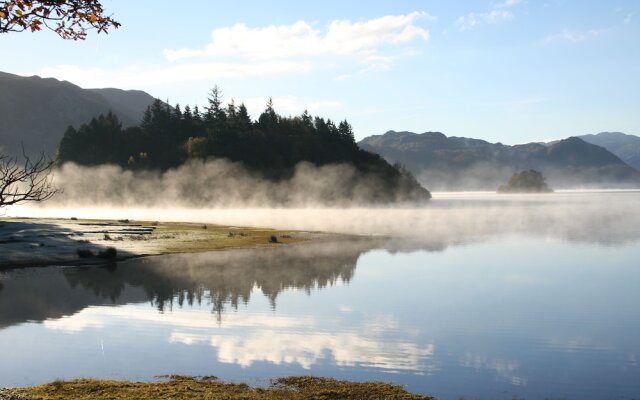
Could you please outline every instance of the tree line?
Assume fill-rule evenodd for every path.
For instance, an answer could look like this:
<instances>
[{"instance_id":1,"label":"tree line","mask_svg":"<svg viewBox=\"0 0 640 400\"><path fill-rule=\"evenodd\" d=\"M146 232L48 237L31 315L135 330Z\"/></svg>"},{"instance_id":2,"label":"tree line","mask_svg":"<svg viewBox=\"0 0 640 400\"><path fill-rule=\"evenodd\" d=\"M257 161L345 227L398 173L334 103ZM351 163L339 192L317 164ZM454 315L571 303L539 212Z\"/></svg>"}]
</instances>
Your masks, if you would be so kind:
<instances>
[{"instance_id":1,"label":"tree line","mask_svg":"<svg viewBox=\"0 0 640 400\"><path fill-rule=\"evenodd\" d=\"M203 112L197 107L175 105L171 106L167 103L157 100L148 107L139 126L124 127L113 112L98 116L77 128L71 126L67 128L58 148L58 159L59 163L70 162L90 166L105 164L114 164L130 170L158 170L163 171L177 167L191 159L223 158L241 163L249 170L267 179L278 180L291 178L297 164L304 161L319 166L330 164L350 164L365 176L372 176L383 184L381 188L392 192L414 193L416 198L428 198L429 194L406 169L391 165L379 156L360 149L356 143L352 127L347 120L336 123L329 119L311 115L306 111L296 116L282 116L275 112L271 98L257 120L252 120L244 104L236 105L233 101L223 106L221 90L215 86L209 94L208 103Z\"/></svg>"},{"instance_id":2,"label":"tree line","mask_svg":"<svg viewBox=\"0 0 640 400\"><path fill-rule=\"evenodd\" d=\"M100 115L77 129L71 126L66 131L59 147L58 156L61 162L71 161L84 165L115 164L132 169L159 169L164 170L178 166L190 158L224 157L234 161L240 161L250 168L265 170L272 169L276 170L289 168L304 160L319 165L350 160L359 152L351 126L346 120L336 124L332 121L310 115L307 111L296 117L283 117L276 113L270 99L257 121L252 121L244 104L236 106L233 101L223 107L220 89L214 87L208 99L208 105L202 113L197 107L186 106L183 110L180 105L171 106L158 100L148 107L140 125L124 129L115 114Z\"/></svg>"}]
</instances>

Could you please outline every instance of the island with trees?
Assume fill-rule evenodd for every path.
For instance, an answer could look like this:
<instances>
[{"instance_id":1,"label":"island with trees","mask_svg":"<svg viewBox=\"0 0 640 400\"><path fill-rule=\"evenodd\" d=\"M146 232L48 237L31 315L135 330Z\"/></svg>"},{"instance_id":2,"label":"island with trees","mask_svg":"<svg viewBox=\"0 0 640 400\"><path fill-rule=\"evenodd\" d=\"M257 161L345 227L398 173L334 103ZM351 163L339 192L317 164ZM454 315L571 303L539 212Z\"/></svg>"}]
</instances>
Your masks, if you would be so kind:
<instances>
[{"instance_id":1,"label":"island with trees","mask_svg":"<svg viewBox=\"0 0 640 400\"><path fill-rule=\"evenodd\" d=\"M532 169L514 173L510 178L506 185L501 185L497 190L498 193L550 193L554 191L548 186L545 178L541 172Z\"/></svg>"},{"instance_id":2,"label":"island with trees","mask_svg":"<svg viewBox=\"0 0 640 400\"><path fill-rule=\"evenodd\" d=\"M369 200L373 203L385 203L395 201L423 201L432 197L406 169L399 165L392 166L380 156L361 149L356 144L352 127L346 120L336 123L330 120L310 115L307 111L297 116L281 116L275 112L271 99L257 120L252 120L244 104L236 105L233 101L223 106L221 91L215 86L211 91L206 108L202 111L197 107L170 105L158 100L148 107L140 124L124 129L116 116L111 113L93 118L90 122L79 127L68 127L59 145L58 158L60 163L71 162L85 166L113 164L128 170L165 171L178 167L192 160L224 159L240 164L254 176L276 182L292 178L298 165L304 162L317 167L329 165L345 165L356 170L354 183L371 182Z\"/></svg>"}]
</instances>

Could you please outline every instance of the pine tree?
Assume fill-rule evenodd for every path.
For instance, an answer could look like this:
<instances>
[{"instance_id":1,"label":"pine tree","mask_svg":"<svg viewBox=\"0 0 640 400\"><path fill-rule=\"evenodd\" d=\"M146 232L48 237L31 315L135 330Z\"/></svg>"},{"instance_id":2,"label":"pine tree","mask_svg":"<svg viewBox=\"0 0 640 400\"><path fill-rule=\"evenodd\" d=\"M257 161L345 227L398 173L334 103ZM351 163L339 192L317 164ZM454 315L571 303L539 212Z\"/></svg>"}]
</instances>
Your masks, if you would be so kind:
<instances>
[{"instance_id":1,"label":"pine tree","mask_svg":"<svg viewBox=\"0 0 640 400\"><path fill-rule=\"evenodd\" d=\"M223 94L219 87L216 84L211 90L208 99L208 107L206 107L206 118L207 122L212 123L214 127L218 127L226 119L226 115L222 107L222 102Z\"/></svg>"},{"instance_id":2,"label":"pine tree","mask_svg":"<svg viewBox=\"0 0 640 400\"><path fill-rule=\"evenodd\" d=\"M231 100L227 107L227 116L231 119L232 119L236 118L237 114L237 109L235 105L235 103L233 99L231 99Z\"/></svg>"},{"instance_id":3,"label":"pine tree","mask_svg":"<svg viewBox=\"0 0 640 400\"><path fill-rule=\"evenodd\" d=\"M192 122L193 118L193 113L192 115L191 109L189 105L186 105L183 114L183 118L185 121L186 122Z\"/></svg>"},{"instance_id":4,"label":"pine tree","mask_svg":"<svg viewBox=\"0 0 640 400\"><path fill-rule=\"evenodd\" d=\"M194 107L193 116L194 121L198 122L202 122L202 116L199 110L199 108L197 105Z\"/></svg>"},{"instance_id":5,"label":"pine tree","mask_svg":"<svg viewBox=\"0 0 640 400\"><path fill-rule=\"evenodd\" d=\"M273 132L276 130L279 119L279 117L276 113L273 107L273 101L271 97L267 100L266 108L260 116L258 121L262 129L263 129L267 132Z\"/></svg>"},{"instance_id":6,"label":"pine tree","mask_svg":"<svg viewBox=\"0 0 640 400\"><path fill-rule=\"evenodd\" d=\"M354 133L351 126L346 119L345 121L340 122L338 128L340 134L343 139L344 140L353 143L355 143L355 138Z\"/></svg>"},{"instance_id":7,"label":"pine tree","mask_svg":"<svg viewBox=\"0 0 640 400\"><path fill-rule=\"evenodd\" d=\"M309 113L307 109L305 109L301 116L302 121L305 126L311 129L313 129L313 118Z\"/></svg>"},{"instance_id":8,"label":"pine tree","mask_svg":"<svg viewBox=\"0 0 640 400\"><path fill-rule=\"evenodd\" d=\"M247 109L244 103L241 103L239 107L238 106L237 116L241 129L246 132L246 131L250 130L251 126L252 126L252 122Z\"/></svg>"},{"instance_id":9,"label":"pine tree","mask_svg":"<svg viewBox=\"0 0 640 400\"><path fill-rule=\"evenodd\" d=\"M171 113L171 117L174 121L178 121L182 120L183 117L180 105L178 104L180 103L176 103Z\"/></svg>"}]
</instances>

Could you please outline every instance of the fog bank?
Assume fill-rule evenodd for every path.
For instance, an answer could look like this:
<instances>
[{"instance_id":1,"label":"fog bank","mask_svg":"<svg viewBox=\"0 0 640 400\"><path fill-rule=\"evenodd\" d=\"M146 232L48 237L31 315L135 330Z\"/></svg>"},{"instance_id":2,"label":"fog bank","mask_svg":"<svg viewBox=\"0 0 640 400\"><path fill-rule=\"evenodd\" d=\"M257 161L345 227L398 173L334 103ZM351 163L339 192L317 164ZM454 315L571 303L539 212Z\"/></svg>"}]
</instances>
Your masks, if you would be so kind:
<instances>
[{"instance_id":1,"label":"fog bank","mask_svg":"<svg viewBox=\"0 0 640 400\"><path fill-rule=\"evenodd\" d=\"M541 171L552 189L569 189L636 188L640 188L640 174L627 168L620 166L589 167L585 166L575 167L532 166L517 168L485 162L480 162L463 169L452 169L444 170L437 168L419 169L415 174L418 181L432 191L446 191L495 190L501 185L506 184L513 173L529 169L533 169Z\"/></svg>"},{"instance_id":2,"label":"fog bank","mask_svg":"<svg viewBox=\"0 0 640 400\"><path fill-rule=\"evenodd\" d=\"M319 167L303 163L298 165L290 179L279 181L266 180L248 172L239 164L221 160L192 161L176 169L165 172L132 172L113 166L83 167L67 163L54 173L55 184L64 191L45 203L10 208L5 211L10 216L77 218L188 222L329 232L399 238L397 247L440 249L452 244L467 243L498 235L521 234L604 243L623 243L640 238L640 191L608 191L558 192L549 194L435 193L432 200L421 205L396 203L384 206L372 206L370 201L382 187L378 182L368 179L348 165L331 165Z\"/></svg>"},{"instance_id":3,"label":"fog bank","mask_svg":"<svg viewBox=\"0 0 640 400\"><path fill-rule=\"evenodd\" d=\"M115 219L124 218L151 221L175 221L231 225L334 232L361 235L388 236L399 239L395 247L408 250L412 247L436 250L452 245L477 241L500 235L531 235L575 241L609 244L625 243L640 240L640 191L593 191L556 193L543 195L501 195L490 193L435 193L433 201L421 207L335 208L308 207L304 208L271 208L263 207L229 208L159 207L131 206L57 206L47 203L45 207L15 207L7 211L12 216Z\"/></svg>"},{"instance_id":4,"label":"fog bank","mask_svg":"<svg viewBox=\"0 0 640 400\"><path fill-rule=\"evenodd\" d=\"M285 206L298 207L352 206L366 203L387 202L407 198L408 193L401 190L389 191L389 182L384 182L382 176L374 174L364 174L349 164L334 164L319 166L304 162L297 165L289 179L269 180L244 168L241 164L222 159L192 160L176 168L165 172L124 170L118 166L108 165L85 167L68 162L53 172L54 184L63 191L49 201L48 205L71 207L83 206L156 207L236 208Z\"/></svg>"}]
</instances>

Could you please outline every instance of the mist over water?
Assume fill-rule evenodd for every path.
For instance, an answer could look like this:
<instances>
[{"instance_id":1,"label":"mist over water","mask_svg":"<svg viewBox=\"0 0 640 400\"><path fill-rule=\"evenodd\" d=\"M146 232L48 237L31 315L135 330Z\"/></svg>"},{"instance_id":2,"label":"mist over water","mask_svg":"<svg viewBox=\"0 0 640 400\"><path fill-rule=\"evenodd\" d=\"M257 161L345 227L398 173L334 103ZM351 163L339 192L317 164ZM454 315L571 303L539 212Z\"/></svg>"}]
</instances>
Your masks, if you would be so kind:
<instances>
[{"instance_id":1,"label":"mist over water","mask_svg":"<svg viewBox=\"0 0 640 400\"><path fill-rule=\"evenodd\" d=\"M67 206L141 206L161 208L186 207L208 208L297 207L353 206L387 199L400 200L407 193L387 193L389 185L379 175L362 173L350 164L333 164L318 166L304 162L297 164L289 179L267 180L259 173L248 170L241 164L222 159L191 160L180 166L165 172L125 170L115 165L88 167L67 163L54 171L54 184L64 190L51 203Z\"/></svg>"},{"instance_id":2,"label":"mist over water","mask_svg":"<svg viewBox=\"0 0 640 400\"><path fill-rule=\"evenodd\" d=\"M441 250L451 245L482 241L492 236L524 235L602 244L620 244L640 239L640 190L591 190L558 192L549 194L499 194L487 192L435 192L431 201L419 204L401 202L384 205L372 205L369 200L374 192L382 189L378 182L361 179L352 167L341 165L318 167L308 164L299 164L290 179L279 181L266 180L245 170L241 165L223 160L193 161L166 173L126 171L116 166L82 167L69 163L54 172L54 181L63 192L45 203L9 208L7 216L100 219L124 219L148 221L186 222L327 232L391 237L385 247L390 250Z\"/></svg>"},{"instance_id":3,"label":"mist over water","mask_svg":"<svg viewBox=\"0 0 640 400\"><path fill-rule=\"evenodd\" d=\"M325 238L289 246L134 258L111 266L31 268L0 273L0 354L10 362L0 366L0 385L25 385L81 376L147 380L164 373L213 374L224 379L246 380L285 375L320 375L346 379L394 381L414 391L444 398L603 398L602 393L628 398L637 391L637 357L640 352L635 337L640 321L635 299L640 275L636 269L640 239L640 190L586 190L524 195L481 192L435 192L431 201L421 204L370 205L363 201L376 186L349 187L348 168L299 166L291 179L281 182L264 181L229 163L217 162L190 165L163 174L127 172L115 167L82 168L68 164L56 174L56 183L65 192L44 204L9 208L7 216L186 222L332 232L367 236L352 238L318 235ZM351 191L359 194L347 202L335 200ZM25 353L40 354L37 362L24 361Z\"/></svg>"},{"instance_id":4,"label":"mist over water","mask_svg":"<svg viewBox=\"0 0 640 400\"><path fill-rule=\"evenodd\" d=\"M494 235L521 234L609 244L622 243L640 239L640 191L631 190L571 191L537 195L499 194L484 192L466 192L435 193L432 200L423 204L368 205L364 200L371 191L382 190L363 181L357 186L349 186L355 172L346 166L314 167L310 165L300 165L291 179L280 182L266 181L249 174L236 164L219 160L205 163L192 163L165 173L135 173L111 166L90 168L67 164L55 174L56 183L64 192L39 206L13 207L7 211L9 216L114 219L187 222L332 232L349 234L389 236L400 240L387 244L392 249L441 249L453 244L473 242ZM343 201L346 192L351 200Z\"/></svg>"},{"instance_id":5,"label":"mist over water","mask_svg":"<svg viewBox=\"0 0 640 400\"><path fill-rule=\"evenodd\" d=\"M548 166L543 168L533 165L516 168L512 166L501 166L486 162L478 162L466 168L458 170L446 170L431 168L419 170L416 174L417 179L431 190L440 191L489 190L494 190L501 185L505 184L514 173L522 170L531 169L540 170L551 188L558 190L574 190L579 188L593 190L612 188L621 189L638 188L638 181L618 171L617 167L602 168L594 167L552 167Z\"/></svg>"}]
</instances>

